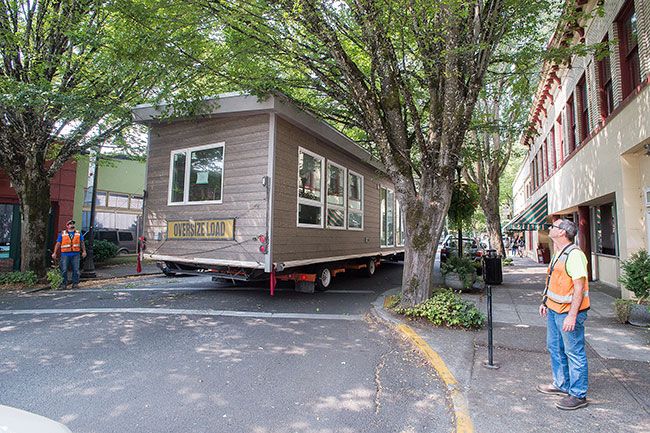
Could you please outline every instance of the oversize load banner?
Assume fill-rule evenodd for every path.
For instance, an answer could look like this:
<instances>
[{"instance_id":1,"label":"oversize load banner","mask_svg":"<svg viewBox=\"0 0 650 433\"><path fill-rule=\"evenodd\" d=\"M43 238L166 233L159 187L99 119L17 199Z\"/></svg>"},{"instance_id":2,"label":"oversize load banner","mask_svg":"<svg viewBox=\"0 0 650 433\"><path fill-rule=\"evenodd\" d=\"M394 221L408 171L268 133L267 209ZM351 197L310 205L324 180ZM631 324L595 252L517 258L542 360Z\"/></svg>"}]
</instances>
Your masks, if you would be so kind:
<instances>
[{"instance_id":1,"label":"oversize load banner","mask_svg":"<svg viewBox=\"0 0 650 433\"><path fill-rule=\"evenodd\" d=\"M234 229L235 219L212 219L210 220L196 220L168 221L167 230L167 239L185 239L208 240L234 240Z\"/></svg>"}]
</instances>

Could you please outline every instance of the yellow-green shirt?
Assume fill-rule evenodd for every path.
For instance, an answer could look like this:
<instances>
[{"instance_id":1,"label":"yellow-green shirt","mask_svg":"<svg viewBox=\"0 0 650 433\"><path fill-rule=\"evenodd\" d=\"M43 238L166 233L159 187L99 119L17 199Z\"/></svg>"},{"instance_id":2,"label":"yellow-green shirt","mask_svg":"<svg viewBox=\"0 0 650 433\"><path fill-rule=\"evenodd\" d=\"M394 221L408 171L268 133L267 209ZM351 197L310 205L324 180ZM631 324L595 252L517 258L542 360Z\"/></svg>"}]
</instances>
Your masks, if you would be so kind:
<instances>
[{"instance_id":1,"label":"yellow-green shirt","mask_svg":"<svg viewBox=\"0 0 650 433\"><path fill-rule=\"evenodd\" d=\"M582 278L588 278L587 259L585 255L582 250L578 249L573 249L568 255L565 267L567 274L574 280ZM550 263L554 263L554 262L558 253L555 253Z\"/></svg>"}]
</instances>

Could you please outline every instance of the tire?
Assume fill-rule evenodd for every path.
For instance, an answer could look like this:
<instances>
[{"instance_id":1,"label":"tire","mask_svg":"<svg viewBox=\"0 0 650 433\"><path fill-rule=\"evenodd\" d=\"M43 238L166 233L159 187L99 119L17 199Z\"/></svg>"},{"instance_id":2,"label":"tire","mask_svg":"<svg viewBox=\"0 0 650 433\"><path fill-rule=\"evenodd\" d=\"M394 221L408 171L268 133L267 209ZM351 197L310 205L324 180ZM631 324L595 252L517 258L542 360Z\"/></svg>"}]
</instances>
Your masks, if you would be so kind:
<instances>
[{"instance_id":1,"label":"tire","mask_svg":"<svg viewBox=\"0 0 650 433\"><path fill-rule=\"evenodd\" d=\"M370 258L366 263L366 267L364 271L365 276L369 278L373 276L376 272L376 263L374 258Z\"/></svg>"},{"instance_id":2,"label":"tire","mask_svg":"<svg viewBox=\"0 0 650 433\"><path fill-rule=\"evenodd\" d=\"M315 287L316 291L324 291L328 289L331 285L332 281L332 275L330 269L326 266L321 266L317 269L316 276Z\"/></svg>"},{"instance_id":3,"label":"tire","mask_svg":"<svg viewBox=\"0 0 650 433\"><path fill-rule=\"evenodd\" d=\"M123 249L118 250L117 255L119 255L128 254L129 252L128 250L123 248Z\"/></svg>"}]
</instances>

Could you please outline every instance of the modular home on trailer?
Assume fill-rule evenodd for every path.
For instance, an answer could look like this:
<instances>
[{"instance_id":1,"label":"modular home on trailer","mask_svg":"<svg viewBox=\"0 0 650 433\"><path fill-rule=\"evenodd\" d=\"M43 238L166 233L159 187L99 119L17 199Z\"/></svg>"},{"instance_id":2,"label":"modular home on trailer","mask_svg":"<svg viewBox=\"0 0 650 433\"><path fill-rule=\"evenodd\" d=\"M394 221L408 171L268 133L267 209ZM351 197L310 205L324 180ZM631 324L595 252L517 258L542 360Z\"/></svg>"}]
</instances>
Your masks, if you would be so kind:
<instances>
[{"instance_id":1,"label":"modular home on trailer","mask_svg":"<svg viewBox=\"0 0 650 433\"><path fill-rule=\"evenodd\" d=\"M215 277L240 280L273 278L296 281L297 290L310 291L327 288L335 274L355 269L372 275L382 258L401 259L404 251L404 223L393 187L383 170L383 166L362 148L327 124L296 107L281 96L271 96L263 100L247 95L224 95L207 103L206 115L190 118L163 116L160 107L138 106L133 110L135 121L149 127L144 228L147 245L147 257L162 263L169 272L211 274Z\"/></svg>"}]
</instances>

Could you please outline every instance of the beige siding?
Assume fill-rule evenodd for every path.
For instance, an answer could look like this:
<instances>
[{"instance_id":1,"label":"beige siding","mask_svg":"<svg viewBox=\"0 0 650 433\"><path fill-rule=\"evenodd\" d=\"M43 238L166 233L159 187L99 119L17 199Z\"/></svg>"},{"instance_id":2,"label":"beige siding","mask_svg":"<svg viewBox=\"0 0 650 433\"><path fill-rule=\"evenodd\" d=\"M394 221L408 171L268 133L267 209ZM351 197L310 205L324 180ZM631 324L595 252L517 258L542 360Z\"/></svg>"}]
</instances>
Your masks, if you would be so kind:
<instances>
[{"instance_id":1,"label":"beige siding","mask_svg":"<svg viewBox=\"0 0 650 433\"><path fill-rule=\"evenodd\" d=\"M264 257L259 251L259 243L252 238L265 232L267 202L265 190L261 183L262 176L266 175L268 163L269 114L182 121L152 125L150 132L150 144L148 164L145 231L148 242L148 253L195 259L201 258L264 263ZM220 142L225 142L224 157L223 202L219 204L199 205L168 205L170 157L171 151ZM216 218L235 218L235 241L198 241L166 240L166 224L168 220L211 219ZM163 241L155 241L159 236Z\"/></svg>"},{"instance_id":2,"label":"beige siding","mask_svg":"<svg viewBox=\"0 0 650 433\"><path fill-rule=\"evenodd\" d=\"M293 125L278 116L276 126L276 138L274 178L276 183L274 187L272 245L273 263L354 255L373 254L382 251L391 251L395 248L380 249L379 184L393 188L392 184L371 166L330 145ZM346 168L364 176L364 230L360 231L297 227L297 214L298 150L300 146Z\"/></svg>"}]
</instances>

